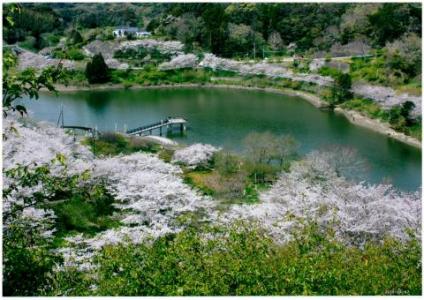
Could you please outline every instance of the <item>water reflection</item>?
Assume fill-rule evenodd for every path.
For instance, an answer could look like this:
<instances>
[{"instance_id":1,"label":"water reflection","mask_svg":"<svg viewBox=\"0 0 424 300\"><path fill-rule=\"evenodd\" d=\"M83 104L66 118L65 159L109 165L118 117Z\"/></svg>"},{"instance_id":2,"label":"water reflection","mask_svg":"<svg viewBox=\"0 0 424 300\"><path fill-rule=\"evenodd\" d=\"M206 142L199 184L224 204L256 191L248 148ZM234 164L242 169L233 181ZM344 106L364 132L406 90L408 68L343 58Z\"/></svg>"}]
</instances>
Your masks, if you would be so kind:
<instances>
[{"instance_id":1,"label":"water reflection","mask_svg":"<svg viewBox=\"0 0 424 300\"><path fill-rule=\"evenodd\" d=\"M256 91L221 89L184 88L179 89L92 91L60 94L59 99L50 95L42 94L38 102L30 101L29 107L35 114L35 118L57 122L59 102L66 108L65 122L87 126L98 126L98 130L110 130L126 128L132 128L151 123L170 116L182 116L189 120L186 136L173 136L176 141L184 143L208 143L236 151L243 151L242 141L252 131L270 131L275 134L290 134L301 143L300 152L304 154L316 149L330 145L342 145L356 149L361 156L369 162L370 168L362 179L376 184L389 176L395 185L404 189L415 189L421 185L421 151L412 147L388 138L364 128L353 125L342 116L329 112L320 111L300 98Z\"/></svg>"}]
</instances>

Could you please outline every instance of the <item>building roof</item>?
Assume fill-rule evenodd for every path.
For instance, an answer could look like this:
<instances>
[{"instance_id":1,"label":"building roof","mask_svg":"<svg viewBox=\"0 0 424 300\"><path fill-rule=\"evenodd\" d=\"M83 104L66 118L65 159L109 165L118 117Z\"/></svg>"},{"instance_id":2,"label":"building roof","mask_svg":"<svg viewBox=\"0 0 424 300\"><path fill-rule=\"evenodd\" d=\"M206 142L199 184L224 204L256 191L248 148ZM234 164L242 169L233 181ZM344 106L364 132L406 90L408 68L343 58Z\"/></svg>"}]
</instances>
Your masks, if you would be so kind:
<instances>
[{"instance_id":1,"label":"building roof","mask_svg":"<svg viewBox=\"0 0 424 300\"><path fill-rule=\"evenodd\" d=\"M129 32L137 32L142 31L139 28L135 27L121 26L123 27L119 27L115 28L115 30L119 30Z\"/></svg>"}]
</instances>

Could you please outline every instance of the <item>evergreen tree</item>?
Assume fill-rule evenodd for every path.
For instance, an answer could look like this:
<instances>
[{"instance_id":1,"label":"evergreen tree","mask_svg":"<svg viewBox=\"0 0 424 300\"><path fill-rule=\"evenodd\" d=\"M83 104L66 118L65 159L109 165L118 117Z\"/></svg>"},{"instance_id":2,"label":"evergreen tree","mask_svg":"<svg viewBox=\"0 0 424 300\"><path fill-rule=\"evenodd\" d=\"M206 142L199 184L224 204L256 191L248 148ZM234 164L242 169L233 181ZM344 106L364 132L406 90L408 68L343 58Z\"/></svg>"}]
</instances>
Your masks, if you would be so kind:
<instances>
[{"instance_id":1,"label":"evergreen tree","mask_svg":"<svg viewBox=\"0 0 424 300\"><path fill-rule=\"evenodd\" d=\"M107 66L101 53L97 53L93 58L91 62L88 62L86 68L85 73L89 83L91 84L96 83L103 83L108 82L110 78L110 74L108 66Z\"/></svg>"}]
</instances>

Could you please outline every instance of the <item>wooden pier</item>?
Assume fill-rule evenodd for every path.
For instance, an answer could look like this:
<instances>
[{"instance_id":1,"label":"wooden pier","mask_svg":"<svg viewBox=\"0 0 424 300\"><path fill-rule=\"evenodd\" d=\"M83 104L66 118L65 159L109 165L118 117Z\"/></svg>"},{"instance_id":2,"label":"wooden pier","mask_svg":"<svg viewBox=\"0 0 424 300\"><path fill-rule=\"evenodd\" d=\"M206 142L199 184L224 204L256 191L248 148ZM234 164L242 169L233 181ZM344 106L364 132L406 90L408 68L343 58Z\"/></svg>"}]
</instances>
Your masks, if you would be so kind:
<instances>
[{"instance_id":1,"label":"wooden pier","mask_svg":"<svg viewBox=\"0 0 424 300\"><path fill-rule=\"evenodd\" d=\"M172 132L175 128L179 129L181 133L185 132L187 120L183 118L177 117L168 117L167 119L159 121L159 122L147 125L132 129L126 131L126 134L131 135L151 135L154 129L155 130L159 130L159 133L161 137L163 133L163 129L166 128L167 132Z\"/></svg>"},{"instance_id":2,"label":"wooden pier","mask_svg":"<svg viewBox=\"0 0 424 300\"><path fill-rule=\"evenodd\" d=\"M168 131L166 133L173 132L176 127L181 133L185 133L187 120L183 118L179 117L169 117L165 119L155 123L124 131L127 135L136 135L140 136L145 135L152 135L154 130L159 130L160 137L162 136L164 127ZM60 112L57 122L57 126L64 129L69 129L73 131L78 130L89 132L93 137L100 135L100 133L97 129L97 127L94 128L90 127L75 125L64 125L64 118L63 105L61 105ZM115 132L116 130L116 124L115 126Z\"/></svg>"}]
</instances>

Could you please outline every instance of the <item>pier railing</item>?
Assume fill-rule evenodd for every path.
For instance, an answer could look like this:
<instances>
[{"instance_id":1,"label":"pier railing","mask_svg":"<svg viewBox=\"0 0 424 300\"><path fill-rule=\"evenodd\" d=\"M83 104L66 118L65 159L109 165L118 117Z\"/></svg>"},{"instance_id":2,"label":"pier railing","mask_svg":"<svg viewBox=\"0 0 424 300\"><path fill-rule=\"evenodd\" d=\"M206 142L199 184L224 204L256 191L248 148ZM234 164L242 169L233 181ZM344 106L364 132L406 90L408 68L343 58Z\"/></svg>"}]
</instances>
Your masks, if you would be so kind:
<instances>
[{"instance_id":1,"label":"pier railing","mask_svg":"<svg viewBox=\"0 0 424 300\"><path fill-rule=\"evenodd\" d=\"M150 133L150 135L152 131L156 129L160 129L160 133L162 134L162 128L166 127L168 130L173 128L174 125L179 125L181 132L185 131L185 125L188 121L183 118L177 118L169 117L168 119L162 120L158 122L142 126L132 129L126 131L127 134L132 135L142 135L146 133Z\"/></svg>"}]
</instances>

